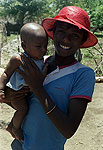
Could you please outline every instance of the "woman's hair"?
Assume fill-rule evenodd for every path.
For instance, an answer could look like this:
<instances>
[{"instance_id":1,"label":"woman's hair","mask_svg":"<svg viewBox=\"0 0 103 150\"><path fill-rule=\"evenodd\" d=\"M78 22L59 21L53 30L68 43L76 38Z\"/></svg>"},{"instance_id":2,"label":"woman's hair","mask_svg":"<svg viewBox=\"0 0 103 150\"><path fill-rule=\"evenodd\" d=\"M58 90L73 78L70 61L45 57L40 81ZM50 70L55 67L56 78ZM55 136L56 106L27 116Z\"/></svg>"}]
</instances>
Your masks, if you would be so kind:
<instances>
[{"instance_id":1,"label":"woman's hair","mask_svg":"<svg viewBox=\"0 0 103 150\"><path fill-rule=\"evenodd\" d=\"M58 24L62 21L56 21L51 29L48 29L49 33L50 32L52 31L54 35L56 28L57 24ZM84 35L83 38L83 42L85 42L86 41L88 36L88 32L86 30L82 29L80 30L83 31ZM74 25L73 24L73 26L74 26Z\"/></svg>"}]
</instances>

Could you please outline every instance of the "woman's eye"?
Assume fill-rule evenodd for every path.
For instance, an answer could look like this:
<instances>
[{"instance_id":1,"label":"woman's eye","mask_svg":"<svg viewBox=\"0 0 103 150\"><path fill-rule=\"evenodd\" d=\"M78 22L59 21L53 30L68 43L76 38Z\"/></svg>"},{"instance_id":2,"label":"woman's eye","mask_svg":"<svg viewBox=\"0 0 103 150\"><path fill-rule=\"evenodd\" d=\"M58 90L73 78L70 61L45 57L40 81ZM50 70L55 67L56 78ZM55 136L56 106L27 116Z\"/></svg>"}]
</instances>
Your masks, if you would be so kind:
<instances>
[{"instance_id":1,"label":"woman's eye","mask_svg":"<svg viewBox=\"0 0 103 150\"><path fill-rule=\"evenodd\" d=\"M58 29L57 32L63 32L63 30L62 29Z\"/></svg>"},{"instance_id":2,"label":"woman's eye","mask_svg":"<svg viewBox=\"0 0 103 150\"><path fill-rule=\"evenodd\" d=\"M72 34L72 37L74 38L78 38L80 37L76 34Z\"/></svg>"},{"instance_id":3,"label":"woman's eye","mask_svg":"<svg viewBox=\"0 0 103 150\"><path fill-rule=\"evenodd\" d=\"M35 46L38 48L40 48L40 46Z\"/></svg>"}]
</instances>

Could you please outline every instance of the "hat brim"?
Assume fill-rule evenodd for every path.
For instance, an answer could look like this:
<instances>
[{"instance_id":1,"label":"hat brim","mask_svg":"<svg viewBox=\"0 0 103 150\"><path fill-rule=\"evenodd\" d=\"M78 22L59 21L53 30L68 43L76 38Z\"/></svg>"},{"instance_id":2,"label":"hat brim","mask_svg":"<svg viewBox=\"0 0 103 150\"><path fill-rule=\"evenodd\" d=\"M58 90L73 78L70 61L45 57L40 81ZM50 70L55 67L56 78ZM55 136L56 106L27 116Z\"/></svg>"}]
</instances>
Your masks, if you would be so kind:
<instances>
[{"instance_id":1,"label":"hat brim","mask_svg":"<svg viewBox=\"0 0 103 150\"><path fill-rule=\"evenodd\" d=\"M42 21L42 25L45 29L48 35L52 40L53 38L53 31L49 31L49 29L51 29L56 21L60 21L69 23L79 27L80 30L81 28L87 31L88 32L88 36L86 41L79 47L82 48L88 48L93 46L97 44L98 40L96 36L86 28L82 25L70 19L66 19L62 18L58 17L60 18L54 18L56 19L52 18L47 18Z\"/></svg>"}]
</instances>

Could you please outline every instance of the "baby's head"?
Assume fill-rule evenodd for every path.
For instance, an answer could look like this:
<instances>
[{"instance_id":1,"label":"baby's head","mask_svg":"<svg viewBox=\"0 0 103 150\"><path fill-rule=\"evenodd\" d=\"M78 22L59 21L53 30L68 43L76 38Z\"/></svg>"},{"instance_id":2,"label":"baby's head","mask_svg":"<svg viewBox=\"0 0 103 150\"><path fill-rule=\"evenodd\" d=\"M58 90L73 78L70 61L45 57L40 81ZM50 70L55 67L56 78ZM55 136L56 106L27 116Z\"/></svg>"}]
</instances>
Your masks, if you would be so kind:
<instances>
[{"instance_id":1,"label":"baby's head","mask_svg":"<svg viewBox=\"0 0 103 150\"><path fill-rule=\"evenodd\" d=\"M24 25L21 29L20 33L21 41L21 45L25 52L33 58L37 60L42 59L42 58L46 53L47 51L48 37L44 29L41 25L34 23L28 23Z\"/></svg>"}]
</instances>

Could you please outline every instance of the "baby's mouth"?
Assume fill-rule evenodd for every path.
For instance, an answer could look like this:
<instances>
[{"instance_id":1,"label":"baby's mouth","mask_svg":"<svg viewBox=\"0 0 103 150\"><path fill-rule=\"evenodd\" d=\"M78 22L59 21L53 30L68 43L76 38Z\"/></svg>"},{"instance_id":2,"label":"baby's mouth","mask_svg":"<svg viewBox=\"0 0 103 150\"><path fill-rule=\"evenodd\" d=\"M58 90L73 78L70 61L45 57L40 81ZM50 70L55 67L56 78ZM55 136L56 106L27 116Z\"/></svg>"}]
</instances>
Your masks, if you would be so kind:
<instances>
[{"instance_id":1,"label":"baby's mouth","mask_svg":"<svg viewBox=\"0 0 103 150\"><path fill-rule=\"evenodd\" d=\"M61 44L60 43L60 47L66 50L70 49L70 47L69 46L65 46Z\"/></svg>"}]
</instances>

